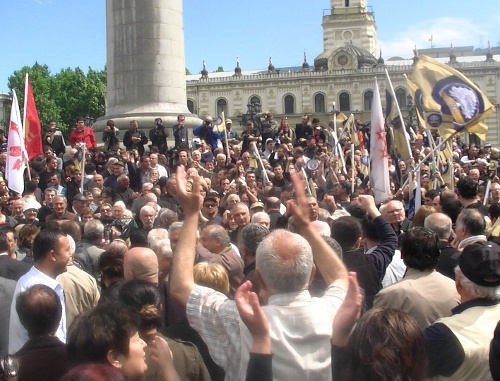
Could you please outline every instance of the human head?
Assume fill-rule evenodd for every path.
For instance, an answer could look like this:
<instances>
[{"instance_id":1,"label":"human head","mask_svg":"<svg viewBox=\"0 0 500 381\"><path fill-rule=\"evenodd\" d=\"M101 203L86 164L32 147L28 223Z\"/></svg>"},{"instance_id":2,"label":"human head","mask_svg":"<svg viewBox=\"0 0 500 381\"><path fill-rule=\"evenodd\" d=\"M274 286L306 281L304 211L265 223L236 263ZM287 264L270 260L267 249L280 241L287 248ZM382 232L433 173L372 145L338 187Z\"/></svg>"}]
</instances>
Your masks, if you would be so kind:
<instances>
[{"instance_id":1,"label":"human head","mask_svg":"<svg viewBox=\"0 0 500 381\"><path fill-rule=\"evenodd\" d=\"M43 266L46 270L48 275L54 278L58 275L66 271L71 256L69 242L65 234L61 230L53 229L44 229L39 232L34 241L33 246L33 257L35 264L43 264Z\"/></svg>"},{"instance_id":2,"label":"human head","mask_svg":"<svg viewBox=\"0 0 500 381\"><path fill-rule=\"evenodd\" d=\"M349 338L347 347L346 380L424 380L426 373L426 362L425 343L420 329L417 322L410 314L392 309L373 308L362 316L354 328Z\"/></svg>"},{"instance_id":3,"label":"human head","mask_svg":"<svg viewBox=\"0 0 500 381\"><path fill-rule=\"evenodd\" d=\"M433 213L425 218L424 223L424 227L432 231L437 235L440 240L447 241L451 235L452 229L452 222L449 216L448 216L443 213Z\"/></svg>"},{"instance_id":4,"label":"human head","mask_svg":"<svg viewBox=\"0 0 500 381\"><path fill-rule=\"evenodd\" d=\"M138 336L138 320L136 314L113 303L106 303L96 307L75 320L68 332L67 346L70 363L74 365L89 363L106 363L120 369L130 378L135 378L143 374L147 368L144 349L147 344Z\"/></svg>"},{"instance_id":5,"label":"human head","mask_svg":"<svg viewBox=\"0 0 500 381\"><path fill-rule=\"evenodd\" d=\"M475 298L487 298L495 300L500 300L500 248L496 243L485 241L468 244L463 250L459 258L457 268L455 269L457 290L464 299L465 295L468 299Z\"/></svg>"},{"instance_id":6,"label":"human head","mask_svg":"<svg viewBox=\"0 0 500 381\"><path fill-rule=\"evenodd\" d=\"M252 223L260 224L268 229L270 229L270 219L269 215L265 212L261 211L263 212L257 212L252 215L251 220Z\"/></svg>"},{"instance_id":7,"label":"human head","mask_svg":"<svg viewBox=\"0 0 500 381\"><path fill-rule=\"evenodd\" d=\"M464 177L457 181L455 186L457 195L460 198L468 200L473 199L477 196L478 190L478 183L469 177Z\"/></svg>"},{"instance_id":8,"label":"human head","mask_svg":"<svg viewBox=\"0 0 500 381\"><path fill-rule=\"evenodd\" d=\"M438 262L440 254L439 244L439 240L436 234L432 231L423 227L414 227L405 232L401 239L401 255L404 261L407 266L422 271L428 271L434 269Z\"/></svg>"},{"instance_id":9,"label":"human head","mask_svg":"<svg viewBox=\"0 0 500 381\"><path fill-rule=\"evenodd\" d=\"M433 206L425 205L421 205L416 211L412 221L411 224L412 227L420 226L424 226L424 221L426 217L431 215L436 212L435 208Z\"/></svg>"},{"instance_id":10,"label":"human head","mask_svg":"<svg viewBox=\"0 0 500 381\"><path fill-rule=\"evenodd\" d=\"M174 252L177 245L183 225L183 222L178 221L171 224L168 230L170 242L171 247Z\"/></svg>"},{"instance_id":11,"label":"human head","mask_svg":"<svg viewBox=\"0 0 500 381\"><path fill-rule=\"evenodd\" d=\"M360 222L357 218L350 216L342 216L332 222L332 232L331 237L337 241L340 245L344 251L353 249L359 247L361 241L362 231Z\"/></svg>"},{"instance_id":12,"label":"human head","mask_svg":"<svg viewBox=\"0 0 500 381\"><path fill-rule=\"evenodd\" d=\"M154 221L156 216L156 212L154 208L152 206L148 205L144 205L140 210L140 219L143 225L143 229L149 230L153 228Z\"/></svg>"},{"instance_id":13,"label":"human head","mask_svg":"<svg viewBox=\"0 0 500 381\"><path fill-rule=\"evenodd\" d=\"M48 286L41 284L35 284L19 294L16 300L16 309L21 323L26 329L30 338L36 338L47 335L53 335L57 330L62 314L62 309L61 302L56 292Z\"/></svg>"},{"instance_id":14,"label":"human head","mask_svg":"<svg viewBox=\"0 0 500 381\"><path fill-rule=\"evenodd\" d=\"M461 211L457 218L455 232L457 236L457 240L461 241L465 238L478 235L483 235L486 227L485 221L483 216L479 210L475 209L468 209L466 208Z\"/></svg>"},{"instance_id":15,"label":"human head","mask_svg":"<svg viewBox=\"0 0 500 381\"><path fill-rule=\"evenodd\" d=\"M213 253L219 254L225 249L230 246L230 238L226 230L222 226L218 225L209 225L201 231L200 238L200 243L208 250Z\"/></svg>"},{"instance_id":16,"label":"human head","mask_svg":"<svg viewBox=\"0 0 500 381\"><path fill-rule=\"evenodd\" d=\"M228 274L227 272L221 264L215 263L200 262L194 266L193 271L194 282L199 285L211 288L224 294L229 294L230 288L230 284Z\"/></svg>"},{"instance_id":17,"label":"human head","mask_svg":"<svg viewBox=\"0 0 500 381\"><path fill-rule=\"evenodd\" d=\"M309 244L303 237L285 230L278 229L272 232L262 240L257 249L256 254L256 269L262 279L267 290L273 293L288 293L302 290L306 288L312 273L313 260L312 255L312 250Z\"/></svg>"},{"instance_id":18,"label":"human head","mask_svg":"<svg viewBox=\"0 0 500 381\"><path fill-rule=\"evenodd\" d=\"M402 202L398 200L392 200L385 204L383 211L383 214L385 218L390 224L394 224L403 222L405 218L405 211L404 206Z\"/></svg>"},{"instance_id":19,"label":"human head","mask_svg":"<svg viewBox=\"0 0 500 381\"><path fill-rule=\"evenodd\" d=\"M83 237L90 242L96 243L100 244L103 238L104 228L104 226L102 222L96 219L91 219L85 223L84 228Z\"/></svg>"},{"instance_id":20,"label":"human head","mask_svg":"<svg viewBox=\"0 0 500 381\"><path fill-rule=\"evenodd\" d=\"M136 247L126 251L124 258L124 276L126 280L141 279L154 283L158 283L158 260L154 251L148 248L142 247Z\"/></svg>"},{"instance_id":21,"label":"human head","mask_svg":"<svg viewBox=\"0 0 500 381\"><path fill-rule=\"evenodd\" d=\"M138 127L139 124L137 120L133 120L129 123L129 127L131 131L137 131Z\"/></svg>"},{"instance_id":22,"label":"human head","mask_svg":"<svg viewBox=\"0 0 500 381\"><path fill-rule=\"evenodd\" d=\"M239 202L231 208L231 214L239 228L241 228L247 225L250 221L250 217L249 210L248 206L244 203L243 202Z\"/></svg>"}]
</instances>

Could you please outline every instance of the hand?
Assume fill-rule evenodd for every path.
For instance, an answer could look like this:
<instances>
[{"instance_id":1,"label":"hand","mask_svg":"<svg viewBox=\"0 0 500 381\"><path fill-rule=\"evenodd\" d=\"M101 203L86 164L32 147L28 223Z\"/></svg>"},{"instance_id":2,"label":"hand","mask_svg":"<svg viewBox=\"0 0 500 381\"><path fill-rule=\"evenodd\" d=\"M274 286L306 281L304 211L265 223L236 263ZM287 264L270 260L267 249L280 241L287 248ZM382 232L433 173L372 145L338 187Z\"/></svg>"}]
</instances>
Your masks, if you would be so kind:
<instances>
[{"instance_id":1,"label":"hand","mask_svg":"<svg viewBox=\"0 0 500 381\"><path fill-rule=\"evenodd\" d=\"M181 207L185 213L186 217L188 215L199 214L200 206L203 201L200 192L200 177L198 176L191 178L193 182L191 191L189 193L186 186L188 185L187 178L187 174L185 170L184 166L180 165L177 168L177 198L179 201Z\"/></svg>"},{"instance_id":2,"label":"hand","mask_svg":"<svg viewBox=\"0 0 500 381\"><path fill-rule=\"evenodd\" d=\"M269 323L266 316L261 308L257 294L251 291L252 287L251 281L247 281L241 285L236 292L234 298L239 313L242 320L249 330L254 340L252 351L258 353L270 353L270 342Z\"/></svg>"},{"instance_id":3,"label":"hand","mask_svg":"<svg viewBox=\"0 0 500 381\"><path fill-rule=\"evenodd\" d=\"M373 217L375 217L374 214L378 215L380 214L375 204L374 197L370 195L359 195L358 200L359 202L359 206Z\"/></svg>"},{"instance_id":4,"label":"hand","mask_svg":"<svg viewBox=\"0 0 500 381\"><path fill-rule=\"evenodd\" d=\"M301 173L297 173L291 176L297 198L297 203L292 199L287 202L287 213L289 209L294 219L294 223L300 231L301 228L306 228L310 225L309 209L307 197L305 191L305 185L303 181Z\"/></svg>"},{"instance_id":5,"label":"hand","mask_svg":"<svg viewBox=\"0 0 500 381\"><path fill-rule=\"evenodd\" d=\"M360 316L363 298L357 279L357 276L355 272L349 272L348 277L349 284L346 296L335 317L333 323L333 332L331 340L332 344L341 347L347 346L350 334L352 329L356 323Z\"/></svg>"},{"instance_id":6,"label":"hand","mask_svg":"<svg viewBox=\"0 0 500 381\"><path fill-rule=\"evenodd\" d=\"M172 352L168 344L164 339L157 335L152 342L148 347L150 355L151 360L158 365L161 373L164 376L170 375L172 371L176 372L175 371L173 363L173 357Z\"/></svg>"}]
</instances>

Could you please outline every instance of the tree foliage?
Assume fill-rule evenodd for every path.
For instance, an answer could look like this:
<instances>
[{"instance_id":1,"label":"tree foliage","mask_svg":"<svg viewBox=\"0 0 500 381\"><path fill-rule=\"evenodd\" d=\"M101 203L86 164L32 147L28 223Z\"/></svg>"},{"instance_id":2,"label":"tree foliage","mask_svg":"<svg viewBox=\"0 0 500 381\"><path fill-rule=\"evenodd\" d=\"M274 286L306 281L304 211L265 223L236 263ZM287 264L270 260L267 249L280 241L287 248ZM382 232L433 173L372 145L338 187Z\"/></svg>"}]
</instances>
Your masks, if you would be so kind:
<instances>
[{"instance_id":1,"label":"tree foliage","mask_svg":"<svg viewBox=\"0 0 500 381\"><path fill-rule=\"evenodd\" d=\"M74 69L69 68L61 70L58 74L52 75L47 65L41 65L36 63L31 67L26 66L15 72L8 78L8 86L16 91L22 113L24 103L25 76L27 72L31 83L40 120L43 126L51 119L55 120L59 128L66 133L74 126L76 116L96 118L105 114L106 70L97 71L89 68L86 74L78 67Z\"/></svg>"}]
</instances>

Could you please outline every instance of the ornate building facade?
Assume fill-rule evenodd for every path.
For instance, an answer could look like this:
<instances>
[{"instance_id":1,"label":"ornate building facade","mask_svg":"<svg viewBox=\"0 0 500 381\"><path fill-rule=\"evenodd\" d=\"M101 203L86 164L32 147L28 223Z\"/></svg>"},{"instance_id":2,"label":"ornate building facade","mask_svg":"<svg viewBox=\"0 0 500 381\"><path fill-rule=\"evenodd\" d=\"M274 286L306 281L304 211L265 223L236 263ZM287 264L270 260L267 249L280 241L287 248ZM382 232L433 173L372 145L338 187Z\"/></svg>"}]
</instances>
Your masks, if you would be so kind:
<instances>
[{"instance_id":1,"label":"ornate building facade","mask_svg":"<svg viewBox=\"0 0 500 381\"><path fill-rule=\"evenodd\" d=\"M267 70L244 70L237 64L234 72L208 73L205 66L200 74L187 76L187 100L190 111L201 116L208 114L217 116L224 110L225 116L234 119L247 112L247 104L259 103L263 110L270 110L277 119L287 115L291 125L299 121L301 114L308 114L319 119L323 125L330 120L334 101L337 109L345 113L352 113L362 121L369 121L373 94L373 78L378 77L382 100L386 85L384 67L389 71L403 115L409 117L407 122L417 123L412 116L409 93L404 77L412 72L414 63L419 53L428 55L457 69L477 84L485 94L497 107L497 111L485 120L489 127L487 139L490 143L500 145L500 118L498 105L500 101L500 48L477 50L472 47L438 48L415 51L415 57L411 60L394 57L384 61L381 55L376 59L376 26L374 14L365 0L331 0L330 13L323 16L323 52L316 57L310 66L305 55L303 64L297 67L275 68L270 58Z\"/></svg>"}]
</instances>

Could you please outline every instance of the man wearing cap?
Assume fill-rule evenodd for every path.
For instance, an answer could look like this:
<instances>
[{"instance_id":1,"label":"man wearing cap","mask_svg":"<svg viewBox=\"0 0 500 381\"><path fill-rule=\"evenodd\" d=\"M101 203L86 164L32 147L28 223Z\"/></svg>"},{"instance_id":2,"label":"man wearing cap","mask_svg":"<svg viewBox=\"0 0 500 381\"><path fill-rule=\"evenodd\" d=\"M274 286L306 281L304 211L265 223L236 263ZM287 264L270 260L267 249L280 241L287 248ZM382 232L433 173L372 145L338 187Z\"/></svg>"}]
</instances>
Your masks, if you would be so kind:
<instances>
[{"instance_id":1,"label":"man wearing cap","mask_svg":"<svg viewBox=\"0 0 500 381\"><path fill-rule=\"evenodd\" d=\"M80 215L84 208L87 207L87 200L86 198L83 194L79 193L73 197L72 202L72 212L76 214L76 221L80 222Z\"/></svg>"},{"instance_id":2,"label":"man wearing cap","mask_svg":"<svg viewBox=\"0 0 500 381\"><path fill-rule=\"evenodd\" d=\"M461 298L461 304L452 310L452 316L439 319L424 331L428 358L428 376L436 379L471 380L484 380L488 379L489 370L488 357L490 345L496 325L500 318L500 247L493 242L477 242L466 247L461 254L455 273L455 282L457 290Z\"/></svg>"},{"instance_id":3,"label":"man wearing cap","mask_svg":"<svg viewBox=\"0 0 500 381\"><path fill-rule=\"evenodd\" d=\"M37 218L38 210L39 210L41 206L37 201L33 200L28 200L25 204L23 208L23 213L25 218L24 223L27 224L39 225L39 221Z\"/></svg>"},{"instance_id":4,"label":"man wearing cap","mask_svg":"<svg viewBox=\"0 0 500 381\"><path fill-rule=\"evenodd\" d=\"M197 136L206 142L210 146L212 150L217 148L217 142L220 137L220 133L214 130L213 119L210 115L206 115L204 123L200 126L193 128L193 135Z\"/></svg>"},{"instance_id":5,"label":"man wearing cap","mask_svg":"<svg viewBox=\"0 0 500 381\"><path fill-rule=\"evenodd\" d=\"M221 140L224 145L225 150L226 148L226 144L229 143L229 145L234 145L239 143L240 139L239 135L236 131L232 130L232 120L228 118L226 119L225 120L226 130L226 134L222 134L221 135ZM226 140L226 136L227 134L227 143Z\"/></svg>"}]
</instances>

